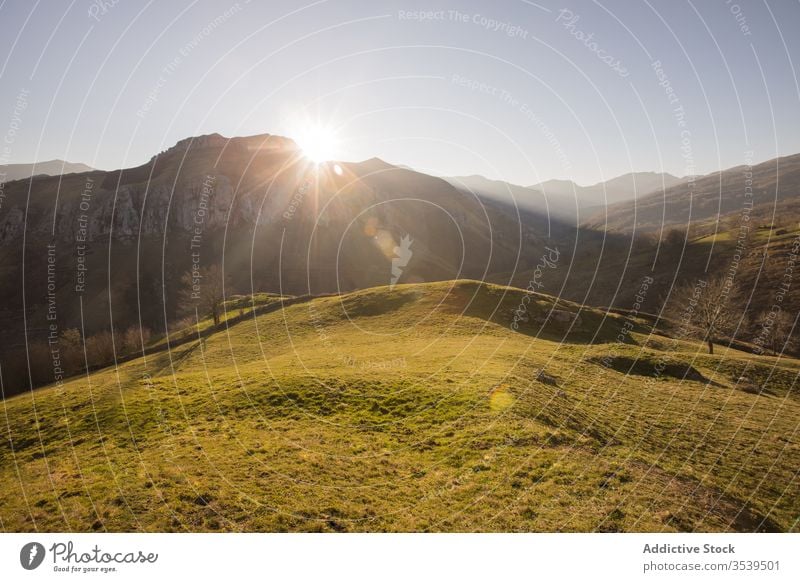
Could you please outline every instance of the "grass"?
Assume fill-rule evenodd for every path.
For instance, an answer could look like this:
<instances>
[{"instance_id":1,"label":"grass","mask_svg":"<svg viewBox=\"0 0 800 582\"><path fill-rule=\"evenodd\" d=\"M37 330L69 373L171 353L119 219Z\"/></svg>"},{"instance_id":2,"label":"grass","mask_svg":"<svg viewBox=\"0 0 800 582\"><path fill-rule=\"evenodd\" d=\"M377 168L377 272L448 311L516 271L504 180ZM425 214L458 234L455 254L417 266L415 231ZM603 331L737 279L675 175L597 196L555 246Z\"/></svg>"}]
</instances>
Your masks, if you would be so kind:
<instances>
[{"instance_id":1,"label":"grass","mask_svg":"<svg viewBox=\"0 0 800 582\"><path fill-rule=\"evenodd\" d=\"M735 235L738 234L733 231L721 231L723 232L718 232L701 237L692 242L695 244L705 244L736 241Z\"/></svg>"},{"instance_id":2,"label":"grass","mask_svg":"<svg viewBox=\"0 0 800 582\"><path fill-rule=\"evenodd\" d=\"M242 321L202 340L3 402L0 450L0 528L16 531L797 531L800 511L797 360L755 356L727 349L709 357L701 344L652 335L640 320L624 345L614 340L624 319L543 295L532 297L518 332L509 327L524 295L521 290L464 281L370 289L339 297L320 298ZM745 390L738 379L743 375L766 390ZM664 361L670 373L652 372Z\"/></svg>"},{"instance_id":3,"label":"grass","mask_svg":"<svg viewBox=\"0 0 800 582\"><path fill-rule=\"evenodd\" d=\"M223 324L256 313L263 308L277 304L284 300L293 298L291 296L268 293L258 293L253 295L243 296L236 296L223 302L220 310L219 323ZM175 325L178 329L156 339L146 346L147 349L162 347L170 343L180 342L189 336L193 336L213 328L215 324L211 316L202 317L198 320L190 316Z\"/></svg>"}]
</instances>

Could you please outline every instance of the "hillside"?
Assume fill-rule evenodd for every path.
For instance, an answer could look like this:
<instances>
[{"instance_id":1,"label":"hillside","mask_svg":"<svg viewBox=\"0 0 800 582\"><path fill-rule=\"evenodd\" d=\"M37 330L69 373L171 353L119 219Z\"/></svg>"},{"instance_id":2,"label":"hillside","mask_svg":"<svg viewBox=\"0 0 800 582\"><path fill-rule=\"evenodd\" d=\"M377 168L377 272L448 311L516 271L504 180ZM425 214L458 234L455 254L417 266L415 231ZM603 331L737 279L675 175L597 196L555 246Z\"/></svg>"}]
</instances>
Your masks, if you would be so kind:
<instances>
[{"instance_id":1,"label":"hillside","mask_svg":"<svg viewBox=\"0 0 800 582\"><path fill-rule=\"evenodd\" d=\"M599 211L584 223L586 227L613 231L656 231L673 226L686 226L694 222L715 219L722 216L741 213L747 204L772 208L788 201L796 201L800 192L800 154L772 159L752 166L743 165L691 179L685 179L661 192L654 192L644 197L612 205L603 211Z\"/></svg>"},{"instance_id":2,"label":"hillside","mask_svg":"<svg viewBox=\"0 0 800 582\"><path fill-rule=\"evenodd\" d=\"M489 207L437 178L377 161L315 165L309 162L291 139L268 135L228 138L216 134L183 140L139 167L109 172L96 171L59 177L40 177L6 184L0 218L0 311L6 324L0 335L7 350L24 348L24 314L27 318L28 343L47 328L47 286L54 287L60 329L85 328L87 333L138 322L160 332L182 314L179 299L182 275L198 265L224 264L232 287L243 294L261 291L296 295L346 291L391 283L393 250L405 236L412 241L413 261L404 272L402 282L445 280L462 277L484 278L487 273L510 270L519 262L541 253L552 230L547 215L530 213L522 221L517 210L497 204ZM94 305L81 318L81 302Z\"/></svg>"},{"instance_id":3,"label":"hillside","mask_svg":"<svg viewBox=\"0 0 800 582\"><path fill-rule=\"evenodd\" d=\"M630 309L644 280L652 277L653 281L644 300L644 311L658 313L667 295L682 282L709 278L716 274L735 273L734 284L741 294L741 306L747 313L748 320L743 321L738 335L743 338L755 336L767 310L773 305L780 293L783 310L793 317L800 311L800 296L795 279L788 281L788 290L781 294L781 283L787 283L784 277L793 270L800 245L800 223L791 219L798 216L800 200L790 200L774 208L763 206L754 209L744 229L736 215L724 219L718 223L715 219L694 223L689 233L678 229L659 235L640 235L628 238L608 237L599 246L582 230L573 248L577 249L568 269L547 270L547 292L561 293L572 300L591 305ZM521 269L516 272L497 275L498 279L506 275L513 286L525 287L535 274L535 270Z\"/></svg>"},{"instance_id":4,"label":"hillside","mask_svg":"<svg viewBox=\"0 0 800 582\"><path fill-rule=\"evenodd\" d=\"M226 330L176 348L6 400L0 454L0 527L20 531L797 531L800 508L797 376L800 362L725 350L708 357L702 345L651 334L645 320L630 320L633 330L624 344L615 340L626 319L538 293L527 298L515 332L511 327L525 294L517 289L463 280L370 289L339 296L312 298L230 325Z\"/></svg>"}]
</instances>

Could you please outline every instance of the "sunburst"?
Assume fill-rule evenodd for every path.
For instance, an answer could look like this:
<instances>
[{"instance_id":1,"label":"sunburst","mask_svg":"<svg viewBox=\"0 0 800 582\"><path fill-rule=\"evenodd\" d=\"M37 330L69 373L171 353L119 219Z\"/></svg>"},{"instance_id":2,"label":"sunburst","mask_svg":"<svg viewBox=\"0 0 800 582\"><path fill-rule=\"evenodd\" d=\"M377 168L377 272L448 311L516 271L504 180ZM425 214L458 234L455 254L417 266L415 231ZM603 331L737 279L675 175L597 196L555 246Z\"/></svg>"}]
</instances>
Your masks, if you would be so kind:
<instances>
[{"instance_id":1,"label":"sunburst","mask_svg":"<svg viewBox=\"0 0 800 582\"><path fill-rule=\"evenodd\" d=\"M306 157L316 164L319 164L336 159L339 153L339 140L334 130L327 126L319 124L309 123L299 129L294 138Z\"/></svg>"}]
</instances>

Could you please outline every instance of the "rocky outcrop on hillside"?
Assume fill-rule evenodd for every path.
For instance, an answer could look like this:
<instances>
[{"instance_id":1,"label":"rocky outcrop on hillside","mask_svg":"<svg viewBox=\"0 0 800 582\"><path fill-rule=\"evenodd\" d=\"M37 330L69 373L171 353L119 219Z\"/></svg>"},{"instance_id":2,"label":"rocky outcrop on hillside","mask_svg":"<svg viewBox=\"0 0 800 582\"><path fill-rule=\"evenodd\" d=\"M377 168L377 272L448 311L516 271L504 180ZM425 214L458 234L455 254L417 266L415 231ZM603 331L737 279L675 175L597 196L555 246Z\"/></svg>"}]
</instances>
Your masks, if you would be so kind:
<instances>
[{"instance_id":1,"label":"rocky outcrop on hillside","mask_svg":"<svg viewBox=\"0 0 800 582\"><path fill-rule=\"evenodd\" d=\"M230 139L214 134L182 140L141 167L113 172L95 172L58 179L37 177L30 189L35 193L28 206L27 227L29 234L64 241L80 236L88 241L103 240L112 237L123 241L176 231L191 235L198 230L210 232L241 224L276 223L289 201L298 178L297 172L290 169L267 183L260 179L265 160L271 169L276 161L289 168L291 157L299 154L293 140L274 136L256 136ZM11 243L22 237L28 186L28 181L5 184L4 203L0 208L0 243Z\"/></svg>"}]
</instances>

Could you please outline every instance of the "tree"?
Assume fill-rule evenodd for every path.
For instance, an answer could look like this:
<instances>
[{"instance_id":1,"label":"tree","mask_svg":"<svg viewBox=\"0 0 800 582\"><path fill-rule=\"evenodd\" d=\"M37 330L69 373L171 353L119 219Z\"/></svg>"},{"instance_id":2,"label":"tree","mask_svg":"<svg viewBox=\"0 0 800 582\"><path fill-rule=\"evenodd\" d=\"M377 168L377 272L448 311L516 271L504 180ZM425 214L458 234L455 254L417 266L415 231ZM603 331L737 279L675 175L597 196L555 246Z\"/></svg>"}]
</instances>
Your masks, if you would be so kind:
<instances>
[{"instance_id":1,"label":"tree","mask_svg":"<svg viewBox=\"0 0 800 582\"><path fill-rule=\"evenodd\" d=\"M726 276L718 275L706 280L701 280L695 283L689 283L679 286L673 294L667 311L670 316L680 322L682 334L699 338L707 343L709 352L713 355L713 345L723 338L728 336L742 317L741 299L735 286Z\"/></svg>"},{"instance_id":2,"label":"tree","mask_svg":"<svg viewBox=\"0 0 800 582\"><path fill-rule=\"evenodd\" d=\"M222 304L228 290L227 281L220 266L215 264L208 267L202 267L184 274L181 279L183 286L180 296L181 307L184 312L194 312L196 309L201 316L209 315L213 317L214 325L219 325L222 308Z\"/></svg>"},{"instance_id":3,"label":"tree","mask_svg":"<svg viewBox=\"0 0 800 582\"><path fill-rule=\"evenodd\" d=\"M61 353L63 365L68 375L74 374L82 370L84 366L84 357L82 340L80 331L76 328L69 328L61 333L60 341Z\"/></svg>"},{"instance_id":4,"label":"tree","mask_svg":"<svg viewBox=\"0 0 800 582\"><path fill-rule=\"evenodd\" d=\"M671 228L664 233L663 243L666 247L674 249L683 247L686 240L687 234L685 229L675 228Z\"/></svg>"},{"instance_id":5,"label":"tree","mask_svg":"<svg viewBox=\"0 0 800 582\"><path fill-rule=\"evenodd\" d=\"M793 352L796 347L796 341L792 333L794 328L795 321L791 314L785 311L781 311L775 314L768 312L762 313L759 319L762 323L758 331L759 336L756 342L761 348L768 346L776 355L786 351Z\"/></svg>"},{"instance_id":6,"label":"tree","mask_svg":"<svg viewBox=\"0 0 800 582\"><path fill-rule=\"evenodd\" d=\"M143 349L150 341L151 335L149 328L136 325L131 325L122 335L122 350L126 353L135 353Z\"/></svg>"},{"instance_id":7,"label":"tree","mask_svg":"<svg viewBox=\"0 0 800 582\"><path fill-rule=\"evenodd\" d=\"M107 331L101 331L86 339L86 357L89 368L104 366L114 362L115 353L113 337L111 333Z\"/></svg>"}]
</instances>

